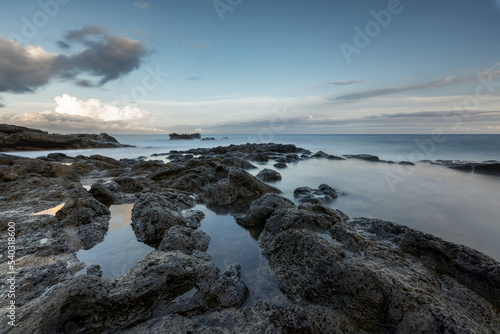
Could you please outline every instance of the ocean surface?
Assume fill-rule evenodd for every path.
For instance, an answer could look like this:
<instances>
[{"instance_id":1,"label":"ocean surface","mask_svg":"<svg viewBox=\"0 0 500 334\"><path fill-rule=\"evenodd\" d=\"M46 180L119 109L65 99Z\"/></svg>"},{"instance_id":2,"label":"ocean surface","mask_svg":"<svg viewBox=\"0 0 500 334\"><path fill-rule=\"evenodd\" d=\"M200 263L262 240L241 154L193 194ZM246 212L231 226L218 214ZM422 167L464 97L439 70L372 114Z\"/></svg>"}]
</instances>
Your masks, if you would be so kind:
<instances>
[{"instance_id":1,"label":"ocean surface","mask_svg":"<svg viewBox=\"0 0 500 334\"><path fill-rule=\"evenodd\" d=\"M408 166L352 160L340 161L321 159L312 159L290 164L288 168L279 170L283 179L273 185L281 189L286 197L293 199L293 190L301 185L316 188L323 182L344 193L330 206L340 209L352 217L368 217L384 219L430 233L447 240L475 248L500 261L500 177L461 172L441 166L417 161L423 160L500 161L500 135L450 135L444 136L416 135L211 135L216 141L169 141L167 135L116 135L121 143L138 146L134 148L65 151L69 156L99 154L117 158L149 157L155 153L167 153L171 150L185 150L191 148L221 146L251 142L262 143L271 142L296 145L314 152L321 150L334 155L366 153L376 155L385 160L417 162L416 166ZM242 270L248 284L254 284L256 288L251 289L254 299L264 298L269 292L265 287L276 292L274 299L282 298L273 286L272 280L259 281L259 277L270 275L265 261L260 254L257 242L251 232L237 225L232 216L216 214L200 204L196 209L202 209L207 215L200 228L210 233L212 239L209 250L215 263L222 269L230 263L242 263ZM105 269L107 276L114 276L127 272L133 263L121 269L113 268ZM11 152L19 155L33 157L45 155L51 152ZM104 250L107 246L92 249L100 257L110 257ZM259 169L249 171L254 175L264 168L275 168L270 164L257 164ZM103 267L116 266L116 251L112 251L115 256L108 266L102 262ZM88 254L87 264L99 262L90 258L94 255ZM139 252L149 252L146 248L138 246ZM115 235L112 244L120 244ZM230 139L221 140L226 136Z\"/></svg>"}]
</instances>

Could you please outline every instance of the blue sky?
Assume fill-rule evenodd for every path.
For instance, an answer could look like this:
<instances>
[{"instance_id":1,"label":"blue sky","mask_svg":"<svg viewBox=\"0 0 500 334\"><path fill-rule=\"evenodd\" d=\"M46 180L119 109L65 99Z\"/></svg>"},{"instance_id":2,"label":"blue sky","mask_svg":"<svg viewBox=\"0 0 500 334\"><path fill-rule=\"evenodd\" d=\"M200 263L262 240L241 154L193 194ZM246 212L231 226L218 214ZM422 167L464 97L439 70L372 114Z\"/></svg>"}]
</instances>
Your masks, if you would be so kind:
<instances>
[{"instance_id":1,"label":"blue sky","mask_svg":"<svg viewBox=\"0 0 500 334\"><path fill-rule=\"evenodd\" d=\"M0 122L35 127L58 132L157 133L200 131L204 133L258 133L269 128L284 133L431 133L439 130L449 133L500 133L500 0L393 0L387 1L369 0L347 1L319 0L184 0L112 1L52 0L30 1L0 0Z\"/></svg>"}]
</instances>

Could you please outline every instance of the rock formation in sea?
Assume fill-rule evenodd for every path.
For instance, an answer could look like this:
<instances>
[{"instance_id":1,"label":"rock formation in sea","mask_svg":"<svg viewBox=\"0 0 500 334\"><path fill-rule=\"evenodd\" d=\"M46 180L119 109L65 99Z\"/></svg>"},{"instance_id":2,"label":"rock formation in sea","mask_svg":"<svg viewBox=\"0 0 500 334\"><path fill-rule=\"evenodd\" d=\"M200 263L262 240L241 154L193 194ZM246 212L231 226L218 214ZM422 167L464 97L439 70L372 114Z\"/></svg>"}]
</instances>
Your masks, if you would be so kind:
<instances>
[{"instance_id":1,"label":"rock formation in sea","mask_svg":"<svg viewBox=\"0 0 500 334\"><path fill-rule=\"evenodd\" d=\"M45 131L12 125L0 124L0 151L24 151L47 150L85 149L96 148L105 148L130 147L130 145L125 145L121 144L113 137L105 133L97 134L50 134Z\"/></svg>"}]
</instances>

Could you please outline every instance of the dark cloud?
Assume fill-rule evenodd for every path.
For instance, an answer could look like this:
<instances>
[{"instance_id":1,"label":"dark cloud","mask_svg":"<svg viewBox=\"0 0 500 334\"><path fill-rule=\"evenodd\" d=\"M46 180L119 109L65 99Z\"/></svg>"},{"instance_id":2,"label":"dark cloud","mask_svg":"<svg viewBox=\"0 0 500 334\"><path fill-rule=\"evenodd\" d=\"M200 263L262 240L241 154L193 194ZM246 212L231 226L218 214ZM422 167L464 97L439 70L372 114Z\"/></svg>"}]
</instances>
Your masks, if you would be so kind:
<instances>
[{"instance_id":1,"label":"dark cloud","mask_svg":"<svg viewBox=\"0 0 500 334\"><path fill-rule=\"evenodd\" d=\"M339 86L350 85L358 83L362 83L364 81L360 80L351 80L349 81L340 81L330 82L327 84L332 85Z\"/></svg>"},{"instance_id":2,"label":"dark cloud","mask_svg":"<svg viewBox=\"0 0 500 334\"><path fill-rule=\"evenodd\" d=\"M17 42L8 40L0 36L0 92L8 92L17 93L32 92L37 88L47 83L59 70L55 61L55 56L46 52L42 48L31 46L23 46Z\"/></svg>"},{"instance_id":3,"label":"dark cloud","mask_svg":"<svg viewBox=\"0 0 500 334\"><path fill-rule=\"evenodd\" d=\"M123 76L138 68L149 51L142 42L112 35L102 28L94 26L89 26L82 29L69 31L63 40L58 42L59 46L68 49L75 45L84 47L82 51L68 55L60 55L49 53L37 46L25 46L15 41L8 40L0 36L0 92L7 92L18 93L31 92L48 83L51 79L58 78L75 81L78 85L88 87L99 86ZM78 78L81 74L90 75L96 78L96 83L92 83L91 80Z\"/></svg>"}]
</instances>

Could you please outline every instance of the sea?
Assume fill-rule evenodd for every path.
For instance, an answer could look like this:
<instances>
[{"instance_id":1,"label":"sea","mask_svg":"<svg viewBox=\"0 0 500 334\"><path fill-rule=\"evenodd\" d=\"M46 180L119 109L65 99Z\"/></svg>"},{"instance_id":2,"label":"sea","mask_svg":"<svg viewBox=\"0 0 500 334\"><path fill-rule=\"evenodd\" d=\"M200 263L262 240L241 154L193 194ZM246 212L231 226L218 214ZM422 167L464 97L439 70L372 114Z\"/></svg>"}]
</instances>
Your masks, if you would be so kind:
<instances>
[{"instance_id":1,"label":"sea","mask_svg":"<svg viewBox=\"0 0 500 334\"><path fill-rule=\"evenodd\" d=\"M445 240L472 247L500 261L500 177L452 170L441 165L422 161L448 160L461 161L500 161L500 135L295 135L273 134L247 135L211 134L203 137L215 137L212 141L191 140L171 141L167 135L115 135L121 143L137 146L129 148L78 150L64 151L68 156L100 154L118 159L144 157L150 159L163 159L150 155L167 153L171 150L186 150L192 148L222 146L234 144L271 142L296 145L314 152L321 151L334 155L355 154L373 154L384 160L415 162L415 166L371 162L353 159L343 160L311 159L289 164L287 168L279 170L283 179L272 184L283 191L283 195L293 200L293 189L302 186L316 188L321 184L328 184L343 194L330 205L335 208L340 209L351 217L367 217L383 219L407 226L439 237ZM242 263L242 274L248 285L253 285L250 301L266 298L283 299L272 279L261 279L271 275L260 252L255 234L237 225L232 216L213 212L201 204L196 206L207 214L200 227L211 235L211 241L208 252L212 254L212 260L223 270L228 264ZM140 246L136 258L125 255L122 263L116 256L127 242L125 237L115 237L111 250L106 251L98 250L86 255L81 250L78 257L88 264L97 262L105 269L105 277L117 276L125 272L151 248ZM123 207L114 207L115 212L124 211L118 216L130 218L131 205ZM37 157L51 152L10 152L17 155ZM264 168L273 168L273 162L257 164L258 169L249 171L254 175ZM108 262L99 259L114 254ZM123 266L125 260L135 262ZM129 240L134 239L133 233L129 232Z\"/></svg>"}]
</instances>

